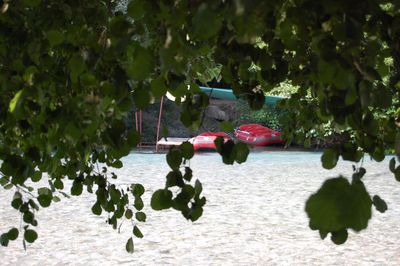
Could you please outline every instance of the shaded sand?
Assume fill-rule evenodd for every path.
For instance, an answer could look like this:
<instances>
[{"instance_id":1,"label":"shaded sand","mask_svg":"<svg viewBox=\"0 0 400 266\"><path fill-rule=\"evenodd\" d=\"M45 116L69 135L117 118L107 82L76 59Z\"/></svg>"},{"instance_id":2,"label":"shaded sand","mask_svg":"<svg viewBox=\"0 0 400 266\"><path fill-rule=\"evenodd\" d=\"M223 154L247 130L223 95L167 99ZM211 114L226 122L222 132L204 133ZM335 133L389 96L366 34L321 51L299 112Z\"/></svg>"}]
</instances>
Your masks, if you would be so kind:
<instances>
[{"instance_id":1,"label":"shaded sand","mask_svg":"<svg viewBox=\"0 0 400 266\"><path fill-rule=\"evenodd\" d=\"M139 226L146 237L135 240L135 251L133 255L126 253L125 244L131 233L131 226L125 222L119 234L105 223L106 215L99 217L91 214L90 209L94 201L94 196L89 194L64 200L38 213L39 227L39 239L24 251L20 240L11 242L8 248L0 247L0 265L400 265L400 259L400 205L400 185L389 172L387 164L365 163L368 172L365 178L370 195L379 194L388 204L389 210L383 214L374 212L368 229L358 234L350 232L346 245L336 246L327 239L322 241L316 231L310 231L304 209L304 204L307 198L320 187L324 179L339 174L351 175L351 164L341 162L334 171L326 171L320 167L320 153L290 152L253 152L245 165L224 166L217 154L197 154L191 162L195 177L202 181L207 202L203 216L195 223L187 222L177 211L154 212L148 206L151 192L164 186L165 176L169 171L165 161L165 154L132 154L125 159L125 168L116 172L122 177L117 181L122 185L132 182L142 182L146 187L145 200L148 221ZM10 192L0 191L0 232L8 230L11 225L20 223L18 215L9 205Z\"/></svg>"}]
</instances>

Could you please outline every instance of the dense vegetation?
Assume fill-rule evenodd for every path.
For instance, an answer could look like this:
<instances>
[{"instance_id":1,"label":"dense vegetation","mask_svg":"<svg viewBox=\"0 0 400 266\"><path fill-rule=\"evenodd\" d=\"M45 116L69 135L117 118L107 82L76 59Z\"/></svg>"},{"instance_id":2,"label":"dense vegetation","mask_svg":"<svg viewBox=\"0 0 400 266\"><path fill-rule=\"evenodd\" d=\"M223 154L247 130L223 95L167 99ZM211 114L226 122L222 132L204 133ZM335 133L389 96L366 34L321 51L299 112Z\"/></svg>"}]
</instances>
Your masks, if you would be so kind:
<instances>
[{"instance_id":1,"label":"dense vegetation","mask_svg":"<svg viewBox=\"0 0 400 266\"><path fill-rule=\"evenodd\" d=\"M356 163L353 177L328 179L306 204L311 229L318 230L322 238L330 234L332 241L338 244L346 241L349 229L359 231L367 227L373 206L383 213L387 204L377 195L369 195L362 180L365 170L359 162L365 155L382 162L387 149L400 154L400 1L371 0L363 1L347 0L237 1L163 1L131 0L126 8L117 9L115 1L41 0L1 1L0 5L0 132L1 186L15 192L10 204L21 213L23 226L11 229L0 236L0 244L5 246L21 234L24 242L34 242L38 236L34 229L38 222L34 213L58 201L60 195L80 195L84 189L94 194L92 212L97 215L107 211L109 224L116 228L123 218L134 221L133 235L143 237L137 224L146 220L142 198L145 188L137 183L125 188L115 186L112 181L115 176L107 167L123 168L120 159L139 143L140 135L133 129L127 130L124 120L133 103L138 108L144 108L168 92L176 97L176 104L182 107L180 119L186 127L196 131L201 125L202 112L208 104L208 97L200 92L197 83L217 78L230 85L237 96L246 100L252 109L262 109L264 94L286 81L297 88L290 98L281 102L281 106L292 111L284 130L287 140L309 141L313 132L328 124L352 136L348 141L325 150L320 161L326 169L334 168L340 157ZM166 177L165 186L153 193L151 207L156 210L173 208L181 212L185 218L194 221L201 216L206 200L202 195L202 185L190 168L180 165L194 156L191 144L185 143L167 153L166 160L172 171ZM246 160L248 149L245 145L217 140L218 148L226 164L241 163ZM394 158L388 164L396 179L400 181L400 162ZM129 238L126 249L133 253L133 239ZM29 185L42 179L47 180L46 185ZM71 190L66 192L63 185L72 182ZM228 123L223 123L224 129L231 129Z\"/></svg>"}]
</instances>

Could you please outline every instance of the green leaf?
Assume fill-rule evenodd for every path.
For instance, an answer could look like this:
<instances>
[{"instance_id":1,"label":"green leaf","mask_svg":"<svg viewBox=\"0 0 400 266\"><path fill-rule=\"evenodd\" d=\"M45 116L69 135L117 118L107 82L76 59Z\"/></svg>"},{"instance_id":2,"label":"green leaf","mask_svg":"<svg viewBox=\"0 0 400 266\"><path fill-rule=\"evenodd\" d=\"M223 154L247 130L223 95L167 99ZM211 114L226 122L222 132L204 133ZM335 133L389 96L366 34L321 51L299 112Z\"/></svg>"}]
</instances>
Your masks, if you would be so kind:
<instances>
[{"instance_id":1,"label":"green leaf","mask_svg":"<svg viewBox=\"0 0 400 266\"><path fill-rule=\"evenodd\" d=\"M347 91L345 101L346 105L351 105L357 101L358 97L356 89L352 88L349 88Z\"/></svg>"},{"instance_id":2,"label":"green leaf","mask_svg":"<svg viewBox=\"0 0 400 266\"><path fill-rule=\"evenodd\" d=\"M202 4L198 9L192 20L193 26L193 31L195 35L199 38L203 40L210 38L215 35L216 35L222 25L220 17L217 13L206 7L209 7L205 4Z\"/></svg>"},{"instance_id":3,"label":"green leaf","mask_svg":"<svg viewBox=\"0 0 400 266\"><path fill-rule=\"evenodd\" d=\"M125 216L127 219L131 219L133 217L133 213L131 209L127 209L125 212Z\"/></svg>"},{"instance_id":4,"label":"green leaf","mask_svg":"<svg viewBox=\"0 0 400 266\"><path fill-rule=\"evenodd\" d=\"M16 112L17 106L20 106L21 98L22 94L23 96L24 89L19 90L17 93L16 93L11 101L10 100L9 107L9 111L12 113L14 113L15 110Z\"/></svg>"},{"instance_id":5,"label":"green leaf","mask_svg":"<svg viewBox=\"0 0 400 266\"><path fill-rule=\"evenodd\" d=\"M64 34L59 31L55 30L51 30L47 32L47 37L51 46L55 46L61 44L64 40Z\"/></svg>"},{"instance_id":6,"label":"green leaf","mask_svg":"<svg viewBox=\"0 0 400 266\"><path fill-rule=\"evenodd\" d=\"M102 211L101 205L99 201L97 201L92 207L91 209L93 214L97 215L101 215Z\"/></svg>"},{"instance_id":7,"label":"green leaf","mask_svg":"<svg viewBox=\"0 0 400 266\"><path fill-rule=\"evenodd\" d=\"M321 230L319 230L320 237L321 239L325 239L329 232Z\"/></svg>"},{"instance_id":8,"label":"green leaf","mask_svg":"<svg viewBox=\"0 0 400 266\"><path fill-rule=\"evenodd\" d=\"M81 56L75 55L69 60L68 65L70 71L70 75L71 79L73 82L77 82L80 74L83 73L86 68L86 65Z\"/></svg>"},{"instance_id":9,"label":"green leaf","mask_svg":"<svg viewBox=\"0 0 400 266\"><path fill-rule=\"evenodd\" d=\"M219 126L222 131L229 133L234 131L234 128L231 122L228 121L224 121L220 123Z\"/></svg>"},{"instance_id":10,"label":"green leaf","mask_svg":"<svg viewBox=\"0 0 400 266\"><path fill-rule=\"evenodd\" d=\"M140 142L140 136L139 132L138 132L134 129L133 129L128 132L128 138L127 138L129 146L132 147L136 147Z\"/></svg>"},{"instance_id":11,"label":"green leaf","mask_svg":"<svg viewBox=\"0 0 400 266\"><path fill-rule=\"evenodd\" d=\"M154 56L151 50L145 48L141 46L137 46L135 50L134 55L131 62L127 63L126 66L126 72L129 77L137 81L142 81L146 79L153 72L154 68ZM146 89L147 90L142 90L145 91L148 95L148 90Z\"/></svg>"},{"instance_id":12,"label":"green leaf","mask_svg":"<svg viewBox=\"0 0 400 266\"><path fill-rule=\"evenodd\" d=\"M53 198L46 195L39 195L37 199L39 203L42 207L46 207L50 206L52 199Z\"/></svg>"},{"instance_id":13,"label":"green leaf","mask_svg":"<svg viewBox=\"0 0 400 266\"><path fill-rule=\"evenodd\" d=\"M30 229L26 229L24 234L24 238L28 243L32 243L36 240L38 236L36 232L35 231Z\"/></svg>"},{"instance_id":14,"label":"green leaf","mask_svg":"<svg viewBox=\"0 0 400 266\"><path fill-rule=\"evenodd\" d=\"M186 159L191 159L194 155L194 150L193 146L190 142L186 141L180 145L180 149L182 153L182 156Z\"/></svg>"},{"instance_id":15,"label":"green leaf","mask_svg":"<svg viewBox=\"0 0 400 266\"><path fill-rule=\"evenodd\" d=\"M120 202L121 198L121 192L117 189L116 189L115 185L111 185L109 189L109 193L111 200L114 204L118 204Z\"/></svg>"},{"instance_id":16,"label":"green leaf","mask_svg":"<svg viewBox=\"0 0 400 266\"><path fill-rule=\"evenodd\" d=\"M14 193L13 199L11 203L11 205L14 209L18 210L22 204L23 203L22 198L22 194L18 191Z\"/></svg>"},{"instance_id":17,"label":"green leaf","mask_svg":"<svg viewBox=\"0 0 400 266\"><path fill-rule=\"evenodd\" d=\"M126 244L126 250L127 252L132 254L134 251L134 246L132 237L130 238L129 239Z\"/></svg>"},{"instance_id":18,"label":"green leaf","mask_svg":"<svg viewBox=\"0 0 400 266\"><path fill-rule=\"evenodd\" d=\"M334 232L331 233L331 238L332 242L333 242L338 245L345 243L348 237L348 233L346 229Z\"/></svg>"},{"instance_id":19,"label":"green leaf","mask_svg":"<svg viewBox=\"0 0 400 266\"><path fill-rule=\"evenodd\" d=\"M361 106L365 109L367 109L370 104L371 100L371 97L372 85L370 82L363 80L359 85L359 91Z\"/></svg>"},{"instance_id":20,"label":"green leaf","mask_svg":"<svg viewBox=\"0 0 400 266\"><path fill-rule=\"evenodd\" d=\"M375 207L379 212L384 213L388 208L386 202L377 195L376 194L373 198L373 203Z\"/></svg>"},{"instance_id":21,"label":"green leaf","mask_svg":"<svg viewBox=\"0 0 400 266\"><path fill-rule=\"evenodd\" d=\"M390 161L389 164L389 168L392 173L396 172L395 171L396 160L394 156Z\"/></svg>"},{"instance_id":22,"label":"green leaf","mask_svg":"<svg viewBox=\"0 0 400 266\"><path fill-rule=\"evenodd\" d=\"M142 196L144 194L145 190L143 186L144 185L138 184L134 184L130 186L132 187L131 188L133 196L138 197Z\"/></svg>"},{"instance_id":23,"label":"green leaf","mask_svg":"<svg viewBox=\"0 0 400 266\"><path fill-rule=\"evenodd\" d=\"M166 87L164 78L160 77L157 78L152 80L151 83L151 89L152 95L156 97L160 97L165 95L167 91L167 85Z\"/></svg>"},{"instance_id":24,"label":"green leaf","mask_svg":"<svg viewBox=\"0 0 400 266\"><path fill-rule=\"evenodd\" d=\"M136 212L135 217L138 221L143 222L147 221L146 220L146 214L143 212Z\"/></svg>"},{"instance_id":25,"label":"green leaf","mask_svg":"<svg viewBox=\"0 0 400 266\"><path fill-rule=\"evenodd\" d=\"M9 234L5 233L1 235L0 236L0 245L6 247L7 247L9 242L8 235Z\"/></svg>"},{"instance_id":26,"label":"green leaf","mask_svg":"<svg viewBox=\"0 0 400 266\"><path fill-rule=\"evenodd\" d=\"M382 85L377 87L379 88L375 90L377 91L374 91L373 101L375 106L379 108L385 109L390 107L392 104L392 94L390 90L386 86Z\"/></svg>"},{"instance_id":27,"label":"green leaf","mask_svg":"<svg viewBox=\"0 0 400 266\"><path fill-rule=\"evenodd\" d=\"M132 0L129 4L127 10L128 15L134 19L134 20L138 20L142 18L145 14L145 1L143 0Z\"/></svg>"},{"instance_id":28,"label":"green leaf","mask_svg":"<svg viewBox=\"0 0 400 266\"><path fill-rule=\"evenodd\" d=\"M64 187L64 185L62 181L60 180L62 179L56 179L54 182L54 187L57 189L62 190Z\"/></svg>"},{"instance_id":29,"label":"green leaf","mask_svg":"<svg viewBox=\"0 0 400 266\"><path fill-rule=\"evenodd\" d=\"M39 207L31 198L28 202L28 203L31 207L37 211L39 210Z\"/></svg>"},{"instance_id":30,"label":"green leaf","mask_svg":"<svg viewBox=\"0 0 400 266\"><path fill-rule=\"evenodd\" d=\"M5 176L4 176L0 178L0 185L3 186L4 186L9 183L9 178Z\"/></svg>"},{"instance_id":31,"label":"green leaf","mask_svg":"<svg viewBox=\"0 0 400 266\"><path fill-rule=\"evenodd\" d=\"M35 171L32 176L31 179L33 182L39 182L41 180L42 176L42 172L40 171Z\"/></svg>"},{"instance_id":32,"label":"green leaf","mask_svg":"<svg viewBox=\"0 0 400 266\"><path fill-rule=\"evenodd\" d=\"M135 225L133 229L133 234L138 238L143 238L143 235L139 228Z\"/></svg>"},{"instance_id":33,"label":"green leaf","mask_svg":"<svg viewBox=\"0 0 400 266\"><path fill-rule=\"evenodd\" d=\"M192 180L193 174L193 173L190 167L185 167L185 174L183 175L183 179L185 179L185 180L190 182L191 178Z\"/></svg>"},{"instance_id":34,"label":"green leaf","mask_svg":"<svg viewBox=\"0 0 400 266\"><path fill-rule=\"evenodd\" d=\"M184 184L182 174L179 170L173 170L168 173L166 177L167 181L166 182L166 187L171 187L175 186L182 187Z\"/></svg>"},{"instance_id":35,"label":"green leaf","mask_svg":"<svg viewBox=\"0 0 400 266\"><path fill-rule=\"evenodd\" d=\"M17 239L19 234L19 230L17 228L14 228L10 229L7 233L7 237L9 240L13 240Z\"/></svg>"},{"instance_id":36,"label":"green leaf","mask_svg":"<svg viewBox=\"0 0 400 266\"><path fill-rule=\"evenodd\" d=\"M23 5L24 5L28 7L36 7L40 4L41 0L24 0L22 1Z\"/></svg>"},{"instance_id":37,"label":"green leaf","mask_svg":"<svg viewBox=\"0 0 400 266\"><path fill-rule=\"evenodd\" d=\"M121 160L116 160L110 164L111 167L119 169L123 167L123 164Z\"/></svg>"},{"instance_id":38,"label":"green leaf","mask_svg":"<svg viewBox=\"0 0 400 266\"><path fill-rule=\"evenodd\" d=\"M194 206L194 208L193 206L189 212L188 218L193 222L197 220L201 217L203 212L203 208L199 206Z\"/></svg>"},{"instance_id":39,"label":"green leaf","mask_svg":"<svg viewBox=\"0 0 400 266\"><path fill-rule=\"evenodd\" d=\"M196 180L195 183L194 190L195 188L195 193L196 195L200 195L203 189L202 186L201 182L198 180Z\"/></svg>"},{"instance_id":40,"label":"green leaf","mask_svg":"<svg viewBox=\"0 0 400 266\"><path fill-rule=\"evenodd\" d=\"M161 189L154 192L151 199L151 207L155 210L161 210L170 208L172 205L172 192L168 190L164 189Z\"/></svg>"},{"instance_id":41,"label":"green leaf","mask_svg":"<svg viewBox=\"0 0 400 266\"><path fill-rule=\"evenodd\" d=\"M250 151L248 145L242 142L238 142L240 143L236 143L234 149L235 158L236 162L240 164L246 161Z\"/></svg>"},{"instance_id":42,"label":"green leaf","mask_svg":"<svg viewBox=\"0 0 400 266\"><path fill-rule=\"evenodd\" d=\"M83 189L83 185L82 183L78 181L74 181L72 186L71 189L71 195L78 196L82 194Z\"/></svg>"},{"instance_id":43,"label":"green leaf","mask_svg":"<svg viewBox=\"0 0 400 266\"><path fill-rule=\"evenodd\" d=\"M331 149L326 149L321 157L322 165L325 169L331 169L335 167L337 163L339 156L335 150Z\"/></svg>"},{"instance_id":44,"label":"green leaf","mask_svg":"<svg viewBox=\"0 0 400 266\"><path fill-rule=\"evenodd\" d=\"M394 172L395 178L396 180L400 182L400 165L398 166L397 167Z\"/></svg>"},{"instance_id":45,"label":"green leaf","mask_svg":"<svg viewBox=\"0 0 400 266\"><path fill-rule=\"evenodd\" d=\"M142 199L140 197L136 197L134 201L134 206L136 209L137 210L142 210L144 208L144 204Z\"/></svg>"},{"instance_id":46,"label":"green leaf","mask_svg":"<svg viewBox=\"0 0 400 266\"><path fill-rule=\"evenodd\" d=\"M41 195L52 195L52 191L48 188L47 187L43 187L38 189L38 194Z\"/></svg>"},{"instance_id":47,"label":"green leaf","mask_svg":"<svg viewBox=\"0 0 400 266\"><path fill-rule=\"evenodd\" d=\"M42 194L43 195L39 195L37 199L39 203L42 207L47 207L51 205L52 199L52 195L48 195Z\"/></svg>"},{"instance_id":48,"label":"green leaf","mask_svg":"<svg viewBox=\"0 0 400 266\"><path fill-rule=\"evenodd\" d=\"M344 233L343 230L350 228L359 231L366 228L371 217L371 211L372 201L362 182L358 181L351 184L343 176L325 181L321 188L306 201L306 212L310 220L310 228L314 230L320 230L333 233L338 234L338 239L342 239ZM340 242L339 240L335 240L336 242Z\"/></svg>"},{"instance_id":49,"label":"green leaf","mask_svg":"<svg viewBox=\"0 0 400 266\"><path fill-rule=\"evenodd\" d=\"M258 92L249 94L247 98L250 107L254 110L260 110L264 105L265 101L265 97L263 93L264 92L259 91Z\"/></svg>"},{"instance_id":50,"label":"green leaf","mask_svg":"<svg viewBox=\"0 0 400 266\"><path fill-rule=\"evenodd\" d=\"M166 157L168 165L174 170L178 170L182 162L182 155L180 151L176 149L172 149L167 153Z\"/></svg>"},{"instance_id":51,"label":"green leaf","mask_svg":"<svg viewBox=\"0 0 400 266\"><path fill-rule=\"evenodd\" d=\"M235 143L231 140L229 140L225 142L224 141L223 137L217 137L214 142L216 146L216 150L222 155L223 162L226 164L233 164L235 160L235 149L234 151Z\"/></svg>"},{"instance_id":52,"label":"green leaf","mask_svg":"<svg viewBox=\"0 0 400 266\"><path fill-rule=\"evenodd\" d=\"M357 181L361 179L365 174L366 173L366 169L362 167L360 167L352 176L353 179Z\"/></svg>"},{"instance_id":53,"label":"green leaf","mask_svg":"<svg viewBox=\"0 0 400 266\"><path fill-rule=\"evenodd\" d=\"M140 89L136 89L133 94L136 107L140 109L144 109L149 105L151 98L148 90L143 88L138 88Z\"/></svg>"}]
</instances>

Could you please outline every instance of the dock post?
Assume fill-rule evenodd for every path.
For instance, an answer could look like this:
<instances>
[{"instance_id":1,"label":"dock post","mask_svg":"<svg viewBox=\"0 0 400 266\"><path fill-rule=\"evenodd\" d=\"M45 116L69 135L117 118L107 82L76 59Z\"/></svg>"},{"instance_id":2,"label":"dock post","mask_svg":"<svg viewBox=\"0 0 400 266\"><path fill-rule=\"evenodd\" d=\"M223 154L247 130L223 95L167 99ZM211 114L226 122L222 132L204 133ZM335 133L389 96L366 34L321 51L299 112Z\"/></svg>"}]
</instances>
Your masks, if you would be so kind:
<instances>
[{"instance_id":1,"label":"dock post","mask_svg":"<svg viewBox=\"0 0 400 266\"><path fill-rule=\"evenodd\" d=\"M162 96L160 102L160 108L158 120L157 126L156 141L156 152L158 152L158 145L159 135L160 125L162 113L163 103L164 96Z\"/></svg>"}]
</instances>

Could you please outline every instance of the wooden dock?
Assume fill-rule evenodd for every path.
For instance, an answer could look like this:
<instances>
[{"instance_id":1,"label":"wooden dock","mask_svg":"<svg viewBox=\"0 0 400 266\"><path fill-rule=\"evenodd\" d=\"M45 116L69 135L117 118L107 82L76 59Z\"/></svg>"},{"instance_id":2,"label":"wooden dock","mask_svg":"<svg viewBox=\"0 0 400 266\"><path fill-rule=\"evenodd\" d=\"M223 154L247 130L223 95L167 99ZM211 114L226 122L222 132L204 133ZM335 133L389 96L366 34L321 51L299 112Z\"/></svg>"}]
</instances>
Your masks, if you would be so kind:
<instances>
[{"instance_id":1,"label":"wooden dock","mask_svg":"<svg viewBox=\"0 0 400 266\"><path fill-rule=\"evenodd\" d=\"M168 137L166 138L162 138L157 142L157 146L178 146L184 142L189 140L189 138L182 138Z\"/></svg>"}]
</instances>

